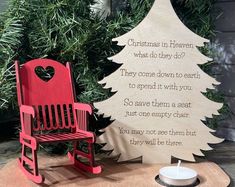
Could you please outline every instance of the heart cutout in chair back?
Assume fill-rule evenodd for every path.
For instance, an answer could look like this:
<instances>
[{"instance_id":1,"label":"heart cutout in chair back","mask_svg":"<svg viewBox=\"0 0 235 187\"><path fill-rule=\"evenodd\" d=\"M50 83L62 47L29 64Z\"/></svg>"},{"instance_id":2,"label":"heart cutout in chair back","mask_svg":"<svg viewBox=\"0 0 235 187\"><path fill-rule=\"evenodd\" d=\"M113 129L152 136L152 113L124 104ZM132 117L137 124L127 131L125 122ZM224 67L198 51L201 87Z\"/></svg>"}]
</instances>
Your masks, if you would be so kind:
<instances>
[{"instance_id":1,"label":"heart cutout in chair back","mask_svg":"<svg viewBox=\"0 0 235 187\"><path fill-rule=\"evenodd\" d=\"M42 80L46 82L50 81L53 77L55 73L54 68L50 66L49 66L45 68L42 67L42 66L38 66L35 68L35 72L38 77Z\"/></svg>"}]
</instances>

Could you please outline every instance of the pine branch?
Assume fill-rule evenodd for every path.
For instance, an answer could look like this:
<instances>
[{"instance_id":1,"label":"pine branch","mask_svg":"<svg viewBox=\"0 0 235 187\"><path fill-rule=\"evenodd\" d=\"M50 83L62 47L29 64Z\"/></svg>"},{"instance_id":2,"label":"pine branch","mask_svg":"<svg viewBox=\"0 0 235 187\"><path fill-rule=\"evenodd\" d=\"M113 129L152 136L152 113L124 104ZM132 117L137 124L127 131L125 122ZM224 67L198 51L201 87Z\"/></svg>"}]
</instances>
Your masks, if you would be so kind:
<instances>
[{"instance_id":1,"label":"pine branch","mask_svg":"<svg viewBox=\"0 0 235 187\"><path fill-rule=\"evenodd\" d=\"M24 29L22 24L24 16L20 16L20 15L17 11L17 10L21 11L21 14L25 12L21 5L25 5L23 0L17 4L15 1L10 8L8 13L3 14L1 17L2 22L0 30L0 70L0 109L7 108L10 104L11 106L11 102L15 100L15 85L14 72L12 64L18 53L19 48L21 44L21 38L23 37L23 33ZM17 6L15 8L15 2Z\"/></svg>"},{"instance_id":2,"label":"pine branch","mask_svg":"<svg viewBox=\"0 0 235 187\"><path fill-rule=\"evenodd\" d=\"M92 0L81 1L73 0L52 0L48 1L42 0L11 0L10 7L5 14L0 17L0 109L9 107L16 104L15 91L14 68L8 68L12 66L14 59L20 59L21 63L34 58L41 58L45 57L64 62L69 61L73 63L73 70L76 83L76 89L78 100L90 103L106 99L112 95L109 90L105 90L98 83L98 81L118 69L117 65L107 60L107 58L116 54L122 49L112 42L112 39L129 31L135 27L148 13L154 1L155 0L126 0L118 1L119 6L118 11L105 19L101 20L91 14L90 6L96 1ZM182 21L191 29L198 34L204 37L209 37L213 36L213 25L210 13L214 0L177 0L172 1L177 12ZM211 68L206 65L204 68L209 70Z\"/></svg>"}]
</instances>

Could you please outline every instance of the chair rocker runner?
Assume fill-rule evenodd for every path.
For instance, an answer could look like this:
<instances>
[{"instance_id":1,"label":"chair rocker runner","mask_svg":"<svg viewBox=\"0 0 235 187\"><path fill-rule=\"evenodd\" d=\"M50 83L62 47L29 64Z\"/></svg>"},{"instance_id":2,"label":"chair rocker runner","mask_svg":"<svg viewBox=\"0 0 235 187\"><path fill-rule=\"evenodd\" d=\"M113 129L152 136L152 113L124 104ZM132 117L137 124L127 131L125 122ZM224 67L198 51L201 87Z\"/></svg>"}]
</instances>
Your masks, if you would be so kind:
<instances>
[{"instance_id":1,"label":"chair rocker runner","mask_svg":"<svg viewBox=\"0 0 235 187\"><path fill-rule=\"evenodd\" d=\"M20 109L21 126L22 130L20 133L20 142L22 145L22 151L21 158L18 159L19 166L27 177L36 183L42 183L44 178L39 173L37 157L37 151L39 144L46 143L61 142L72 141L74 146L72 151L68 153L68 157L76 167L94 174L97 174L101 172L101 166L95 166L93 147L95 140L95 135L91 132L88 131L87 118L87 113L92 114L92 109L90 105L75 102L75 97L73 84L72 80L70 64L66 63L66 67L60 63L49 59L37 59L28 62L21 66L15 61L18 102ZM78 149L79 140L80 141L86 142L88 149L86 153ZM88 160L86 163L82 162L81 158ZM31 150L29 155L27 150Z\"/></svg>"}]
</instances>

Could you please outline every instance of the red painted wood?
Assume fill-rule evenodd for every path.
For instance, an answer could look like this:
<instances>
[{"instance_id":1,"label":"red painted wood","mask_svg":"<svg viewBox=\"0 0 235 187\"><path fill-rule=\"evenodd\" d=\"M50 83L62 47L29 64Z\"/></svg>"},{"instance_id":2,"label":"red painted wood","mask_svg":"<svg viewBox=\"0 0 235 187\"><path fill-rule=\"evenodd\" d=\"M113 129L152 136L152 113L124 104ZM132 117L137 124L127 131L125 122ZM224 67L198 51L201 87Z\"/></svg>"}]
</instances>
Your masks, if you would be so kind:
<instances>
[{"instance_id":1,"label":"red painted wood","mask_svg":"<svg viewBox=\"0 0 235 187\"><path fill-rule=\"evenodd\" d=\"M101 173L102 168L101 167L101 166L90 167L90 166L79 161L76 161L74 165L80 169L84 170L85 171L89 171L90 173L97 174Z\"/></svg>"},{"instance_id":2,"label":"red painted wood","mask_svg":"<svg viewBox=\"0 0 235 187\"><path fill-rule=\"evenodd\" d=\"M27 62L20 69L19 73L21 78L23 104L32 106L35 105L41 105L46 106L44 105L61 104L70 104L74 102L73 91L69 71L64 65L55 61L47 59L38 59ZM45 69L48 67L54 68L54 75L50 81L46 82L42 80L36 75L35 70L37 67L41 67Z\"/></svg>"},{"instance_id":3,"label":"red painted wood","mask_svg":"<svg viewBox=\"0 0 235 187\"><path fill-rule=\"evenodd\" d=\"M55 128L57 128L57 129L61 126L58 124L60 124L59 120L59 116L57 107L58 106L54 105L55 111L56 124Z\"/></svg>"},{"instance_id":4,"label":"red painted wood","mask_svg":"<svg viewBox=\"0 0 235 187\"><path fill-rule=\"evenodd\" d=\"M75 110L79 111L77 113L78 117L79 115L78 119L77 124L78 122L79 129L86 130L87 128L87 111L91 116L93 112L91 105L82 103L74 103L74 106ZM81 110L82 109L84 110Z\"/></svg>"},{"instance_id":5,"label":"red painted wood","mask_svg":"<svg viewBox=\"0 0 235 187\"><path fill-rule=\"evenodd\" d=\"M52 129L47 127L47 122L46 117L45 106L42 106L42 112L43 122L42 120L43 124L44 124L42 129L40 130L52 130Z\"/></svg>"},{"instance_id":6,"label":"red painted wood","mask_svg":"<svg viewBox=\"0 0 235 187\"><path fill-rule=\"evenodd\" d=\"M62 125L61 129L62 129L66 128L65 119L64 111L63 106L64 105L60 105L60 108L62 120Z\"/></svg>"},{"instance_id":7,"label":"red painted wood","mask_svg":"<svg viewBox=\"0 0 235 187\"><path fill-rule=\"evenodd\" d=\"M36 183L40 183L39 184L43 182L44 181L44 177L41 175L40 174L36 175L35 175L30 172L24 167L22 163L24 162L20 159L18 159L18 164L21 170L28 178Z\"/></svg>"},{"instance_id":8,"label":"red painted wood","mask_svg":"<svg viewBox=\"0 0 235 187\"><path fill-rule=\"evenodd\" d=\"M36 59L26 63L20 67L18 62L15 63L16 70L16 74L18 102L20 108L20 112L22 131L20 134L20 141L22 145L22 153L21 158L19 161L19 166L28 178L37 183L43 182L43 178L39 173L38 168L37 155L38 143L48 143L69 141L73 140L75 146L80 139L88 143L89 154L84 154L78 151L76 145L74 148L71 159L74 164L78 167L92 173L101 173L101 168L94 165L94 153L92 148L95 141L95 135L91 132L87 131L87 113L92 114L92 109L90 105L81 103L75 103L74 90L72 79L71 69L69 63L65 66L55 61L47 59ZM44 80L39 77L34 69L39 68L46 70L49 68L54 69L54 73L50 80ZM75 160L78 155L87 157L91 164L85 165ZM32 159L29 159L26 147L29 148L32 155ZM53 130L63 130L56 133L49 133ZM64 130L70 130L70 132L61 132ZM31 171L26 168L30 167Z\"/></svg>"},{"instance_id":9,"label":"red painted wood","mask_svg":"<svg viewBox=\"0 0 235 187\"><path fill-rule=\"evenodd\" d=\"M49 120L50 128L52 129L57 129L55 128L54 128L53 119L52 112L52 108L51 110L52 105L50 106L48 106Z\"/></svg>"},{"instance_id":10,"label":"red painted wood","mask_svg":"<svg viewBox=\"0 0 235 187\"><path fill-rule=\"evenodd\" d=\"M42 143L56 142L67 141L72 141L80 139L88 139L93 138L93 134L91 133L87 133L78 132L74 133L69 133L53 134L37 135L35 135L35 137L37 141L37 142Z\"/></svg>"},{"instance_id":11,"label":"red painted wood","mask_svg":"<svg viewBox=\"0 0 235 187\"><path fill-rule=\"evenodd\" d=\"M33 107L35 108L36 116L36 122L34 124L33 128L35 131L39 131L40 127L40 120L39 111L38 107Z\"/></svg>"},{"instance_id":12,"label":"red painted wood","mask_svg":"<svg viewBox=\"0 0 235 187\"><path fill-rule=\"evenodd\" d=\"M25 124L30 123L31 123L31 115L34 119L35 115L35 112L33 107L24 105L21 105L20 108L20 115L22 127L22 132L26 134L30 135L32 134L32 130L31 126Z\"/></svg>"},{"instance_id":13,"label":"red painted wood","mask_svg":"<svg viewBox=\"0 0 235 187\"><path fill-rule=\"evenodd\" d=\"M20 93L21 91L21 82L20 77L18 71L19 73L20 66L19 68L19 63L17 60L15 63L16 77L16 83L17 93ZM21 106L22 104L22 95L21 94L17 94L18 100L18 105Z\"/></svg>"}]
</instances>

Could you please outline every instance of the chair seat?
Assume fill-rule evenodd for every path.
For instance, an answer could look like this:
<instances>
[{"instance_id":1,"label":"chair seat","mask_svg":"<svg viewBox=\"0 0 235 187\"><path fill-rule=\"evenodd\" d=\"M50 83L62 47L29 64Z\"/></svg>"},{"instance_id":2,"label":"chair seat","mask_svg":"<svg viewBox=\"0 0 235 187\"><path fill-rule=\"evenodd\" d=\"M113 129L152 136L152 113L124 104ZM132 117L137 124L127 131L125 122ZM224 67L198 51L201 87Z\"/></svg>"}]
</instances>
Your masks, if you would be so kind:
<instances>
[{"instance_id":1,"label":"chair seat","mask_svg":"<svg viewBox=\"0 0 235 187\"><path fill-rule=\"evenodd\" d=\"M38 135L34 135L34 136L36 139L38 143L43 143L56 142L60 142L71 141L75 140L73 141L80 139L88 139L93 138L93 135L92 134L88 134L81 132L77 132L73 133L69 133L55 134L48 134Z\"/></svg>"}]
</instances>

